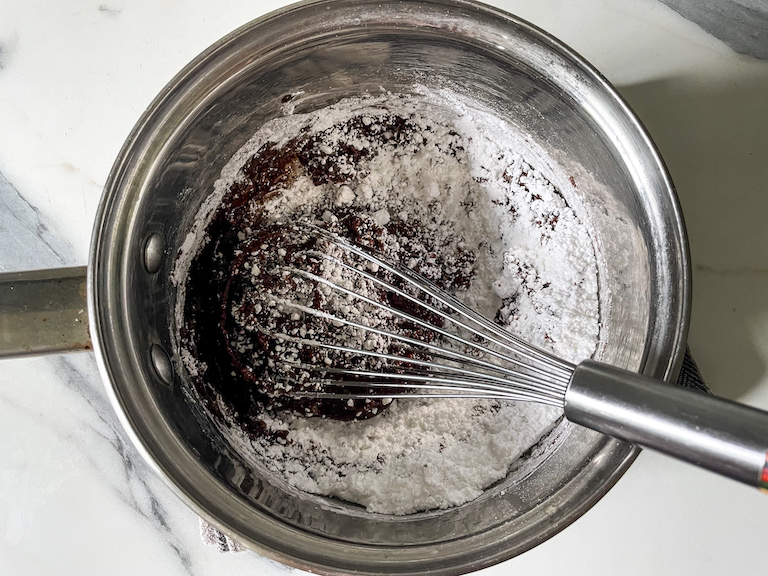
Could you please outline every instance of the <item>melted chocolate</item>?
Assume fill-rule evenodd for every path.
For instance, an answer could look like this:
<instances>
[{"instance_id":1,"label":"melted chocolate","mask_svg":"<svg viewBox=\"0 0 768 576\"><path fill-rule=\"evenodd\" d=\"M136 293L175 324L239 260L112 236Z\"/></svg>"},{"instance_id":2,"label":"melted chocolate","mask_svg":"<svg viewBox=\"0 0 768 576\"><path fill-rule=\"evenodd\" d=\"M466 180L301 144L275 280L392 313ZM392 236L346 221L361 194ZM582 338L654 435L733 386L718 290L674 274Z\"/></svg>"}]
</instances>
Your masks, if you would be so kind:
<instances>
[{"instance_id":1,"label":"melted chocolate","mask_svg":"<svg viewBox=\"0 0 768 576\"><path fill-rule=\"evenodd\" d=\"M242 176L226 193L205 231L209 239L191 263L188 279L185 306L186 327L181 331L182 345L194 354L204 369L193 381L199 394L213 415L221 416L220 401L227 405L234 420L255 436L265 434L261 416L265 411L290 410L299 414L344 420L368 418L387 409L381 400L352 400L299 399L287 392L286 385L312 387L312 380L281 365L281 349L268 331L252 328L268 324L268 310L257 301L262 295L281 288L280 282L297 283L296 279L286 280L273 272L277 264L293 263L310 249L316 248L317 239L303 235L290 227L267 224L263 203L294 183L299 176L308 175L316 185L348 183L355 176L358 163L375 155L377 146L392 144L403 147L420 144L408 119L387 114L367 124L361 116L348 121L342 129L362 134L375 145L360 149L342 143L329 152L322 133L300 136L279 148L270 143L262 147L243 167ZM383 251L382 237L395 234L401 243L399 258L418 262L414 269L419 273L426 258L436 262L430 280L448 289L467 288L473 273L474 254L459 250L459 255L443 256L440 246L434 246L422 224L395 219L381 227L353 209L335 207L338 220L327 227L357 243ZM275 332L286 333L309 327L325 341L347 337L343 329L304 316L297 320L285 315L269 327ZM388 293L377 295L392 306L432 322L439 322L404 298ZM389 329L429 342L435 335L409 321L393 321ZM339 354L330 356L331 363L352 368L371 368L371 358L344 359ZM418 358L429 357L424 351L404 350L402 345L391 341L380 351ZM317 347L303 347L298 354L299 363L322 364ZM326 303L320 290L302 287L309 296L313 307L322 310ZM304 259L301 266L313 266ZM255 265L261 273L252 274Z\"/></svg>"}]
</instances>

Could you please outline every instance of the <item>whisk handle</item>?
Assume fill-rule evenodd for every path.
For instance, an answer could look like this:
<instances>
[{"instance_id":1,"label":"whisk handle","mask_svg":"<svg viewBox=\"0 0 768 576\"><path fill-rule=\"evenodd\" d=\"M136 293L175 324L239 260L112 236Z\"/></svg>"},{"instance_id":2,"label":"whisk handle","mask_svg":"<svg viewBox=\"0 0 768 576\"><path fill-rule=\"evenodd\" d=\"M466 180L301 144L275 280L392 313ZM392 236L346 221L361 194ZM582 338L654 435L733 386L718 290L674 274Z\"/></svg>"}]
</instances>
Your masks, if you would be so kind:
<instances>
[{"instance_id":1,"label":"whisk handle","mask_svg":"<svg viewBox=\"0 0 768 576\"><path fill-rule=\"evenodd\" d=\"M768 492L768 412L700 392L685 389L589 359L576 367L565 395L565 415L569 420L605 434L661 452Z\"/></svg>"}]
</instances>

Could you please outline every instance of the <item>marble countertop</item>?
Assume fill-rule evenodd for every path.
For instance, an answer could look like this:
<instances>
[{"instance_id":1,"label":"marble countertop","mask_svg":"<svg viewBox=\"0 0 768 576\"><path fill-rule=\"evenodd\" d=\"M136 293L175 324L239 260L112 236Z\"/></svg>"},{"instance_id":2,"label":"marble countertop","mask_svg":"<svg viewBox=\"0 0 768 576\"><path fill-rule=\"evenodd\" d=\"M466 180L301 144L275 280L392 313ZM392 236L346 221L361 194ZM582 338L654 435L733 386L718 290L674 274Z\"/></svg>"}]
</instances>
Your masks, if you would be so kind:
<instances>
[{"instance_id":1,"label":"marble countertop","mask_svg":"<svg viewBox=\"0 0 768 576\"><path fill-rule=\"evenodd\" d=\"M694 270L694 301L689 345L714 392L768 410L768 127L768 62L740 54L656 0L495 1L491 3L533 22L573 46L615 84L646 125L665 158L678 189L689 232ZM244 23L287 2L103 0L16 2L0 2L0 271L86 263L92 223L106 177L122 143L146 106L177 71L212 42ZM109 404L91 354L1 361L0 373L0 575L262 574L268 576L294 571L252 553L222 554L200 542L197 518L144 463L123 432ZM530 574L715 575L764 571L768 498L756 491L646 450L607 496L572 526L530 552L482 572L487 575Z\"/></svg>"}]
</instances>

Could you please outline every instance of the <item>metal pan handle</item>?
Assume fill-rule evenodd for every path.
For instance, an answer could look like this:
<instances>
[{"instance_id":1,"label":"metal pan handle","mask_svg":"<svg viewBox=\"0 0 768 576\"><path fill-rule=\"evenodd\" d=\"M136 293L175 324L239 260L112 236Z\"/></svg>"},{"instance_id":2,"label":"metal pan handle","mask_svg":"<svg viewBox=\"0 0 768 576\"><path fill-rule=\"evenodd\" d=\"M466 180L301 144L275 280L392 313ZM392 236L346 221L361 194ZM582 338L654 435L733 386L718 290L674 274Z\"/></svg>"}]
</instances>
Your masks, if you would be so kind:
<instances>
[{"instance_id":1,"label":"metal pan handle","mask_svg":"<svg viewBox=\"0 0 768 576\"><path fill-rule=\"evenodd\" d=\"M86 298L86 266L32 271L0 273L0 358L6 358L62 352L92 350L89 332Z\"/></svg>"}]
</instances>

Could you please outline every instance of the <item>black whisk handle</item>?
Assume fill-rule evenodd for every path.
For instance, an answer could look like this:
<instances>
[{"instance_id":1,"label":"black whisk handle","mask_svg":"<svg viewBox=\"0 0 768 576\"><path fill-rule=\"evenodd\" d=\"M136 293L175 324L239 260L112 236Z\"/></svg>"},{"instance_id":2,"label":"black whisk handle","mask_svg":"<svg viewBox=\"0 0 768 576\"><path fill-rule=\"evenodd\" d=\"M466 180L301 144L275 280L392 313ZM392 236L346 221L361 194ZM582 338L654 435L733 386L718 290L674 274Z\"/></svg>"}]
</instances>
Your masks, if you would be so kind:
<instances>
[{"instance_id":1,"label":"black whisk handle","mask_svg":"<svg viewBox=\"0 0 768 576\"><path fill-rule=\"evenodd\" d=\"M674 457L758 488L768 492L768 412L704 393L686 389L589 359L577 365L565 395L565 415L571 421L603 433Z\"/></svg>"}]
</instances>

